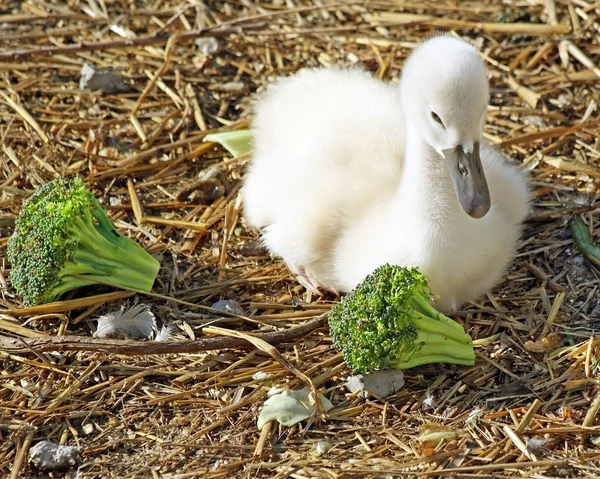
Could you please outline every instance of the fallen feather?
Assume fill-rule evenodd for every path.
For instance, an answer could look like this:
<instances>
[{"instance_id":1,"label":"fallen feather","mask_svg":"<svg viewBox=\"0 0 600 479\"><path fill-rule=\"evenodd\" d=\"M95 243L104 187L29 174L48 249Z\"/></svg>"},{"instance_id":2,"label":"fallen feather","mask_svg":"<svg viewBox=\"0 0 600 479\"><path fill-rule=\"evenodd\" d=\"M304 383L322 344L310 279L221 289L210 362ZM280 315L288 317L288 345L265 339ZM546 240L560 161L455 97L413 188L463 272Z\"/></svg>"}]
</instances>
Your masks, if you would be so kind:
<instances>
[{"instance_id":1,"label":"fallen feather","mask_svg":"<svg viewBox=\"0 0 600 479\"><path fill-rule=\"evenodd\" d=\"M529 451L537 455L541 455L547 450L546 446L551 443L551 439L543 437L532 437L526 441L526 446Z\"/></svg>"},{"instance_id":2,"label":"fallen feather","mask_svg":"<svg viewBox=\"0 0 600 479\"><path fill-rule=\"evenodd\" d=\"M197 38L194 42L202 54L206 56L216 53L219 48L219 44L218 40L214 37L205 37L201 38Z\"/></svg>"},{"instance_id":3,"label":"fallen feather","mask_svg":"<svg viewBox=\"0 0 600 479\"><path fill-rule=\"evenodd\" d=\"M314 401L310 396L310 389L306 387L302 389L294 391L286 390L272 395L264 403L257 422L257 426L259 430L267 423L274 420L285 426L290 426L309 418L315 411ZM333 404L325 397L321 394L319 394L325 413L333 408Z\"/></svg>"},{"instance_id":4,"label":"fallen feather","mask_svg":"<svg viewBox=\"0 0 600 479\"><path fill-rule=\"evenodd\" d=\"M123 305L119 311L115 311L102 316L97 319L97 329L93 336L101 338L111 337L128 338L152 338L157 329L155 317L146 304L140 303L128 309Z\"/></svg>"},{"instance_id":5,"label":"fallen feather","mask_svg":"<svg viewBox=\"0 0 600 479\"><path fill-rule=\"evenodd\" d=\"M168 339L171 334L176 328L174 325L164 325L164 323L161 329L156 335L154 338L155 341L164 341Z\"/></svg>"},{"instance_id":6,"label":"fallen feather","mask_svg":"<svg viewBox=\"0 0 600 479\"><path fill-rule=\"evenodd\" d=\"M422 407L426 409L433 408L434 408L434 402L433 395L429 392L431 391L427 390L425 399L424 399L422 403Z\"/></svg>"},{"instance_id":7,"label":"fallen feather","mask_svg":"<svg viewBox=\"0 0 600 479\"><path fill-rule=\"evenodd\" d=\"M475 426L479 420L483 413L483 409L476 408L469 413L469 415L465 421L465 424L473 426Z\"/></svg>"}]
</instances>

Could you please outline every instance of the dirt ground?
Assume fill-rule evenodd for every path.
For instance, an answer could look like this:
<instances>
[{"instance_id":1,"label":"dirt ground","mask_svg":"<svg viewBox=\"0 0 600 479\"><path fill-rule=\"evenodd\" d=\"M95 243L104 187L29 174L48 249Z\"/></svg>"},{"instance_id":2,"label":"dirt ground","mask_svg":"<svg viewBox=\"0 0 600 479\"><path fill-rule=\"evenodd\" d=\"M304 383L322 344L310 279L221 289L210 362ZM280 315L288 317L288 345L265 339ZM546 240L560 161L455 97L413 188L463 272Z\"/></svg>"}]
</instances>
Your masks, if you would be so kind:
<instances>
[{"instance_id":1,"label":"dirt ground","mask_svg":"<svg viewBox=\"0 0 600 479\"><path fill-rule=\"evenodd\" d=\"M586 0L425 2L389 0L334 2L327 0L219 1L0 1L0 335L17 349L0 347L0 476L14 478L68 477L89 478L304 478L391 477L538 478L599 477L599 343L594 334L600 325L598 268L574 243L568 220L579 215L596 239L600 147L598 109L600 7ZM384 80L397 81L405 58L423 38L437 31L447 31L476 43L486 62L492 87L486 137L531 171L535 203L508 278L484 298L453 314L476 341L476 366L429 365L405 371L405 386L387 399L350 394L344 385L349 373L320 319L338 299L331 294L311 299L278 258L271 258L260 245L258 233L246 226L238 197L249 155L234 157L216 144L203 141L208 133L246 128L252 117L252 99L273 79L307 66L358 65ZM11 284L6 244L23 201L37 187L57 177L78 175L85 178L119 230L137 240L162 263L152 296L100 287L82 288L52 305L25 309ZM289 428L272 424L258 431L257 416L271 386L301 388L304 382L266 352L242 340L237 347L150 354L168 342L147 341L135 354L99 347L93 336L99 316L139 302L149 305L159 326L172 325L168 341L202 340L206 324L243 332L284 332L284 339L273 343L288 363L308 377L334 405L325 421L305 421ZM43 440L81 448L81 466L66 472L40 472L27 462L31 448ZM39 352L29 341L79 335L79 351ZM220 300L234 300L242 310L232 315L208 309ZM94 72L106 92L80 80L83 71ZM308 324L309 331L290 339L292 328ZM320 455L324 442L333 447Z\"/></svg>"}]
</instances>

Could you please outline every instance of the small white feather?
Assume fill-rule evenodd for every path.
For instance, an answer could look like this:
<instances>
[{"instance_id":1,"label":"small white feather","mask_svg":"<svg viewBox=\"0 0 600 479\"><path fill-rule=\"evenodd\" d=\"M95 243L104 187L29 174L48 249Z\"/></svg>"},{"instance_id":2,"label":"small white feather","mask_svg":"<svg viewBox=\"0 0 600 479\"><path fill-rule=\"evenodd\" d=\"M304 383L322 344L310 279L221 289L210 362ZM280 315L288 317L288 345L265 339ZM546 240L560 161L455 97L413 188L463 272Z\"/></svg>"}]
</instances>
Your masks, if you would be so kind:
<instances>
[{"instance_id":1,"label":"small white feather","mask_svg":"<svg viewBox=\"0 0 600 479\"><path fill-rule=\"evenodd\" d=\"M154 339L156 341L164 341L168 339L172 332L176 329L174 325L164 325L164 323L161 329L156 335Z\"/></svg>"},{"instance_id":2,"label":"small white feather","mask_svg":"<svg viewBox=\"0 0 600 479\"><path fill-rule=\"evenodd\" d=\"M155 318L148 305L140 303L128 309L122 306L121 310L112 312L102 316L97 319L97 329L93 336L102 338L109 337L132 338L141 338L139 337L151 338L155 333L157 328Z\"/></svg>"}]
</instances>

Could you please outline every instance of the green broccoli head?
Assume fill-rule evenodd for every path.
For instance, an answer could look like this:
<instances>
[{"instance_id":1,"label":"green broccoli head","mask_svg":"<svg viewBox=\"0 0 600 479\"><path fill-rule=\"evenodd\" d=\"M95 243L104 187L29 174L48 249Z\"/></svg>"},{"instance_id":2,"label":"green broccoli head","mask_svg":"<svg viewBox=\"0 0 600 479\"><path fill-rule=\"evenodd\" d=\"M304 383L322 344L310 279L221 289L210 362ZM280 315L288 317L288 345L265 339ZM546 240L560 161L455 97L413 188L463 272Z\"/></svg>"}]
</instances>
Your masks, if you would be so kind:
<instances>
[{"instance_id":1,"label":"green broccoli head","mask_svg":"<svg viewBox=\"0 0 600 479\"><path fill-rule=\"evenodd\" d=\"M449 363L467 365L474 365L474 352L471 338L464 331L461 325L435 310L430 304L431 295L426 278L417 269L386 264L378 268L364 279L356 288L333 307L329 315L329 324L334 347L343 352L346 363L354 371L363 373L383 369L406 369L427 363Z\"/></svg>"},{"instance_id":2,"label":"green broccoli head","mask_svg":"<svg viewBox=\"0 0 600 479\"><path fill-rule=\"evenodd\" d=\"M159 263L149 254L132 240L120 234L114 227L99 203L82 179L77 177L71 180L58 178L38 188L25 203L16 221L15 230L8 243L8 257L11 264L11 281L16 291L23 296L24 305L31 306L57 300L62 294L82 286L101 283L147 291L151 289L159 269Z\"/></svg>"}]
</instances>

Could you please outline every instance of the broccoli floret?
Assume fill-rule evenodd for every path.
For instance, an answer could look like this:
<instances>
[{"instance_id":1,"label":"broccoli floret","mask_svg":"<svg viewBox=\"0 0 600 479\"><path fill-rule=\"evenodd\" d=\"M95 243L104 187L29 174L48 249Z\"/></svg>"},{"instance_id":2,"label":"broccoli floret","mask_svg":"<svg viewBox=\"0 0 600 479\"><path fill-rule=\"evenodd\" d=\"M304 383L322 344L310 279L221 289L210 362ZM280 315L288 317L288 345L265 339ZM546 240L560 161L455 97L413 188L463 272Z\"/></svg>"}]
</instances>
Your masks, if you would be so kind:
<instances>
[{"instance_id":1,"label":"broccoli floret","mask_svg":"<svg viewBox=\"0 0 600 479\"><path fill-rule=\"evenodd\" d=\"M150 292L161 264L136 243L116 230L98 201L81 178L77 177L70 180L62 178L56 179L38 188L25 203L16 221L15 230L8 242L8 257L11 264L11 280L14 288L21 296L26 307L58 300L66 292L84 286L103 283Z\"/></svg>"},{"instance_id":2,"label":"broccoli floret","mask_svg":"<svg viewBox=\"0 0 600 479\"><path fill-rule=\"evenodd\" d=\"M431 304L427 278L420 273L417 268L408 268L386 264L378 268L331 309L328 320L334 347L342 352L347 365L354 371L363 373L383 369L406 369L429 363L449 363L463 365L473 365L475 356L471 338L464 331L461 325L436 310Z\"/></svg>"}]
</instances>

